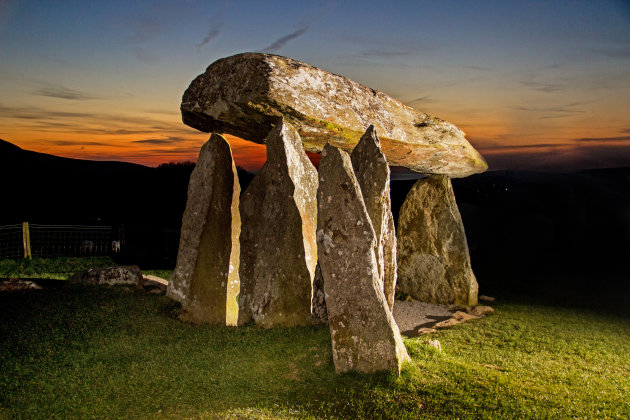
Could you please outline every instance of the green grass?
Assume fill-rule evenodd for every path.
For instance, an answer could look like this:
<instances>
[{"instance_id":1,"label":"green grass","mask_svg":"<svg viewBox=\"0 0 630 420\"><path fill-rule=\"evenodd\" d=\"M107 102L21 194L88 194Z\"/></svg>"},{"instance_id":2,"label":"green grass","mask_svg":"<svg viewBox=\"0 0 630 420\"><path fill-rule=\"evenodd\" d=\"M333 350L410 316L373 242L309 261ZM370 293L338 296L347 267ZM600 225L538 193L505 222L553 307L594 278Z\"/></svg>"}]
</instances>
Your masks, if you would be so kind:
<instances>
[{"instance_id":1,"label":"green grass","mask_svg":"<svg viewBox=\"0 0 630 420\"><path fill-rule=\"evenodd\" d=\"M557 308L534 302L497 301L496 315L427 336L404 340L414 361L405 366L399 379L394 375L334 374L329 335L327 328L261 329L254 327L232 328L185 324L176 319L180 307L164 296L147 295L124 288L92 287L66 287L54 290L0 293L0 418L370 418L630 418L630 320L627 316L592 312L586 309ZM439 339L443 349L441 354L424 344L429 337Z\"/></svg>"},{"instance_id":2,"label":"green grass","mask_svg":"<svg viewBox=\"0 0 630 420\"><path fill-rule=\"evenodd\" d=\"M92 268L99 268L117 265L110 257L60 257L58 258L9 259L0 260L0 278L41 278L65 280L72 276L75 272Z\"/></svg>"}]
</instances>

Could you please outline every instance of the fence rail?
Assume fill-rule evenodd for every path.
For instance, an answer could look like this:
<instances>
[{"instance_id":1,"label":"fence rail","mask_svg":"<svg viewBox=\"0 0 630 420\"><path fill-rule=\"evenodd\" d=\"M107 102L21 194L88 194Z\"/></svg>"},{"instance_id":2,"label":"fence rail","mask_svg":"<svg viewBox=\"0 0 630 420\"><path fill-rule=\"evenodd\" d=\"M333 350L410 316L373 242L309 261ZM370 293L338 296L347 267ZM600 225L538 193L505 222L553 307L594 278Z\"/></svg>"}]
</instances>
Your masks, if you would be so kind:
<instances>
[{"instance_id":1,"label":"fence rail","mask_svg":"<svg viewBox=\"0 0 630 420\"><path fill-rule=\"evenodd\" d=\"M102 256L111 254L115 247L115 242L113 236L113 230L111 226L54 225L30 224L26 222L19 224L0 226L0 258L41 257L76 256Z\"/></svg>"}]
</instances>

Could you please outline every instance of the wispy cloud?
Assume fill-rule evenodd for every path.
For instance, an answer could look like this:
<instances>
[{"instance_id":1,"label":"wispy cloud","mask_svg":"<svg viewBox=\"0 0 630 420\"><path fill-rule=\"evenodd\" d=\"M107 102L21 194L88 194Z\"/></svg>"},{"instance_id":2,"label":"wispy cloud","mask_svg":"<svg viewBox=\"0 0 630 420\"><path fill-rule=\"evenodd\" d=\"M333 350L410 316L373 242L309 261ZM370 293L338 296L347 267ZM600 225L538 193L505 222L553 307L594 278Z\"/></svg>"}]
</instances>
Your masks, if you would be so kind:
<instances>
[{"instance_id":1,"label":"wispy cloud","mask_svg":"<svg viewBox=\"0 0 630 420\"><path fill-rule=\"evenodd\" d=\"M543 114L538 117L542 119L564 118L586 113L587 112L577 107L579 107L586 104L584 103L569 103L571 104L545 107L537 107L517 106L512 108L518 111L536 113Z\"/></svg>"},{"instance_id":2,"label":"wispy cloud","mask_svg":"<svg viewBox=\"0 0 630 420\"><path fill-rule=\"evenodd\" d=\"M279 38L271 44L260 51L267 51L267 52L280 50L289 42L301 36L307 32L310 26L311 25L306 25L293 32Z\"/></svg>"},{"instance_id":3,"label":"wispy cloud","mask_svg":"<svg viewBox=\"0 0 630 420\"><path fill-rule=\"evenodd\" d=\"M483 145L477 145L476 148L485 152L510 150L521 149L525 150L526 149L551 148L563 148L568 147L573 145L570 143L540 143L538 144L516 145L501 145L495 144Z\"/></svg>"},{"instance_id":4,"label":"wispy cloud","mask_svg":"<svg viewBox=\"0 0 630 420\"><path fill-rule=\"evenodd\" d=\"M588 143L571 147L558 148L553 152L533 150L513 151L505 151L505 153L492 153L483 152L491 170L509 169L514 170L569 171L579 169L617 167L628 166L628 161L627 157L630 153L630 145L605 146Z\"/></svg>"},{"instance_id":5,"label":"wispy cloud","mask_svg":"<svg viewBox=\"0 0 630 420\"><path fill-rule=\"evenodd\" d=\"M166 32L166 28L163 23L160 22L156 19L142 19L133 23L132 27L133 33L125 38L130 43L143 43L151 41L160 35Z\"/></svg>"},{"instance_id":6,"label":"wispy cloud","mask_svg":"<svg viewBox=\"0 0 630 420\"><path fill-rule=\"evenodd\" d=\"M363 51L359 54L363 57L368 58L388 58L401 57L410 55L414 53L414 51L407 49L392 50L384 49L376 49L372 48Z\"/></svg>"},{"instance_id":7,"label":"wispy cloud","mask_svg":"<svg viewBox=\"0 0 630 420\"><path fill-rule=\"evenodd\" d=\"M111 146L111 144L102 142L88 141L61 140L40 139L42 141L57 146Z\"/></svg>"},{"instance_id":8,"label":"wispy cloud","mask_svg":"<svg viewBox=\"0 0 630 420\"><path fill-rule=\"evenodd\" d=\"M566 86L558 83L546 82L540 82L532 80L525 80L520 82L521 85L532 89L540 92L549 93L561 91L566 90Z\"/></svg>"},{"instance_id":9,"label":"wispy cloud","mask_svg":"<svg viewBox=\"0 0 630 420\"><path fill-rule=\"evenodd\" d=\"M581 138L575 139L575 141L580 142L609 142L626 141L630 141L630 136L620 136L616 137L595 137Z\"/></svg>"},{"instance_id":10,"label":"wispy cloud","mask_svg":"<svg viewBox=\"0 0 630 420\"><path fill-rule=\"evenodd\" d=\"M591 52L597 55L613 59L630 59L630 43L618 43L617 45L613 45L604 47L600 47L591 49Z\"/></svg>"},{"instance_id":11,"label":"wispy cloud","mask_svg":"<svg viewBox=\"0 0 630 420\"><path fill-rule=\"evenodd\" d=\"M181 141L183 140L179 137L170 137L166 138L154 138L138 140L133 141L133 143L149 144L153 144L157 145L162 144L171 144L176 143Z\"/></svg>"},{"instance_id":12,"label":"wispy cloud","mask_svg":"<svg viewBox=\"0 0 630 420\"><path fill-rule=\"evenodd\" d=\"M53 86L49 87L43 87L36 90L31 93L35 95L70 100L88 100L101 99L104 97L101 96L89 94L73 89L67 88L63 86Z\"/></svg>"},{"instance_id":13,"label":"wispy cloud","mask_svg":"<svg viewBox=\"0 0 630 420\"><path fill-rule=\"evenodd\" d=\"M425 95L409 101L404 102L407 104L424 104L433 103L437 101L433 99L429 96Z\"/></svg>"},{"instance_id":14,"label":"wispy cloud","mask_svg":"<svg viewBox=\"0 0 630 420\"><path fill-rule=\"evenodd\" d=\"M158 56L147 51L147 49L142 47L135 47L131 49L131 50L135 57L137 58L141 61L147 64L152 64L158 61L159 57Z\"/></svg>"},{"instance_id":15,"label":"wispy cloud","mask_svg":"<svg viewBox=\"0 0 630 420\"><path fill-rule=\"evenodd\" d=\"M198 51L204 46L217 37L221 32L223 24L223 18L222 13L218 13L210 18L208 24L209 28L207 34L200 43L196 44L196 47Z\"/></svg>"}]
</instances>

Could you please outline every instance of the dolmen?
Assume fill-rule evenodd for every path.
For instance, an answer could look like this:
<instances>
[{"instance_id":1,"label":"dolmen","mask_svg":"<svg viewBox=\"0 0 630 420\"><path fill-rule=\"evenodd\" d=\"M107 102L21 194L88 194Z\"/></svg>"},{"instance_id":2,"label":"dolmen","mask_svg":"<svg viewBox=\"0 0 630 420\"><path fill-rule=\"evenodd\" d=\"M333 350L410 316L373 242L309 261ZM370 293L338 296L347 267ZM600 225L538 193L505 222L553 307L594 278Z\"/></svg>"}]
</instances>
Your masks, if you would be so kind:
<instances>
[{"instance_id":1,"label":"dolmen","mask_svg":"<svg viewBox=\"0 0 630 420\"><path fill-rule=\"evenodd\" d=\"M255 324L263 328L326 325L330 329L334 363L336 372L398 370L409 357L392 313L396 291L434 303L476 304L478 286L471 269L464 231L449 178L466 176L487 170L487 164L456 126L409 107L383 93L293 59L260 53L244 53L216 61L191 83L181 99L182 120L189 126L213 134L202 148L190 180L177 262L166 294L182 303L184 321L222 325ZM229 144L219 133L225 133L267 145L267 162L242 193ZM390 197L390 166L403 166L424 175L413 187L400 213L396 232ZM318 172L305 152L322 153Z\"/></svg>"}]
</instances>

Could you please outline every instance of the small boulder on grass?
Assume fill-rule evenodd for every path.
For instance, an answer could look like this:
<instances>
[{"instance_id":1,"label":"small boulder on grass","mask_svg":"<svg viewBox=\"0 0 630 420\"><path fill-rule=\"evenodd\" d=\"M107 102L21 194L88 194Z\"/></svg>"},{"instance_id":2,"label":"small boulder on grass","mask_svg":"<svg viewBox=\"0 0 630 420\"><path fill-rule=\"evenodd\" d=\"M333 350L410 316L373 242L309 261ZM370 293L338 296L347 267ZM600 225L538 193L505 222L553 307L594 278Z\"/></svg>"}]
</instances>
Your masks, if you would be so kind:
<instances>
[{"instance_id":1,"label":"small boulder on grass","mask_svg":"<svg viewBox=\"0 0 630 420\"><path fill-rule=\"evenodd\" d=\"M70 284L80 284L95 285L106 284L111 286L118 285L132 285L142 289L144 280L140 268L135 265L131 266L117 266L80 271L76 273L68 280Z\"/></svg>"}]
</instances>

